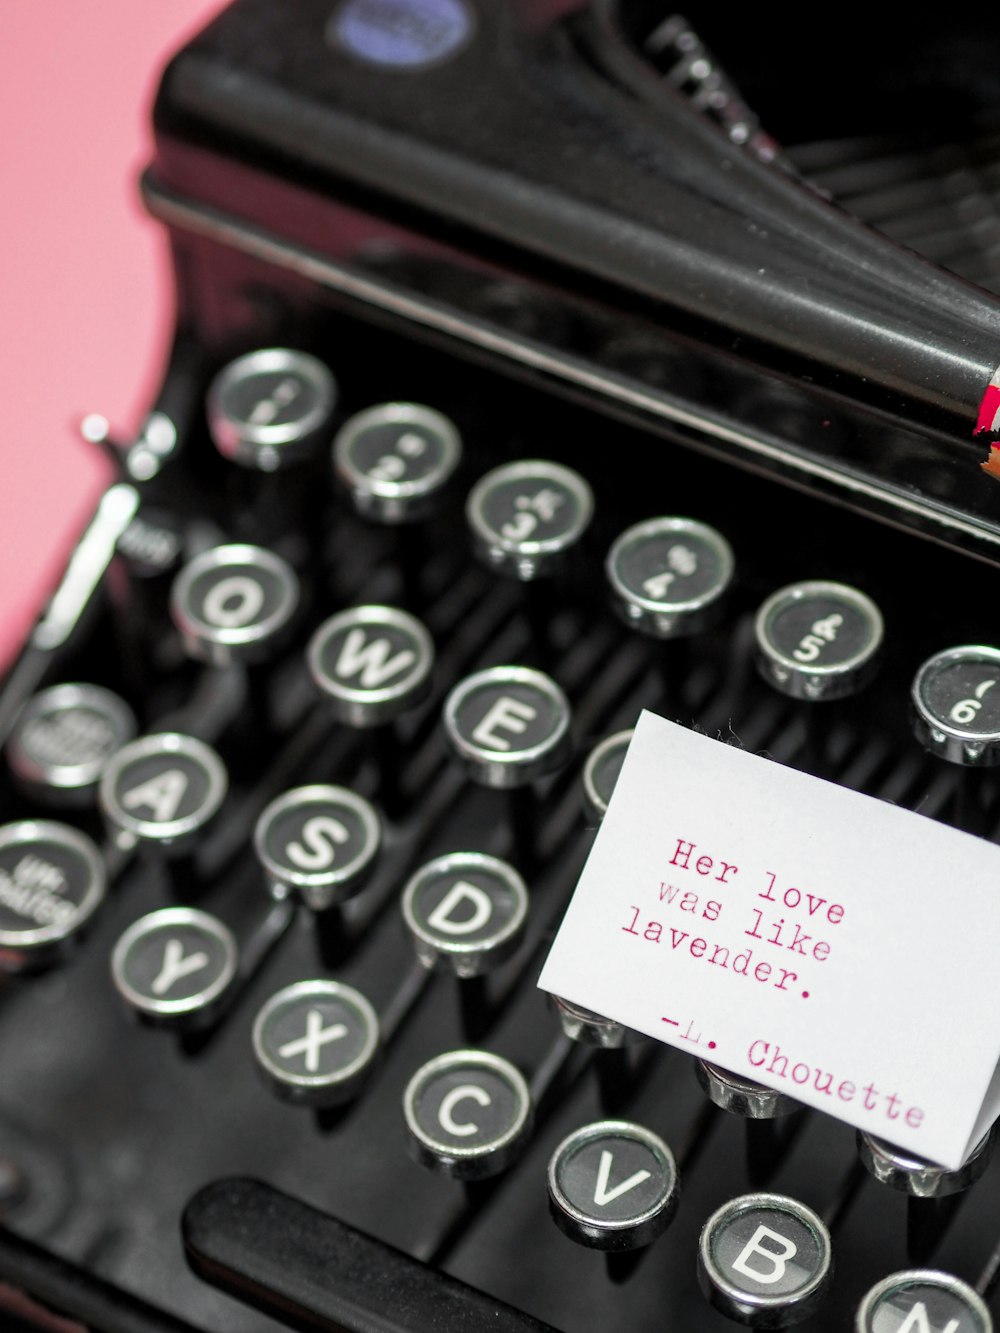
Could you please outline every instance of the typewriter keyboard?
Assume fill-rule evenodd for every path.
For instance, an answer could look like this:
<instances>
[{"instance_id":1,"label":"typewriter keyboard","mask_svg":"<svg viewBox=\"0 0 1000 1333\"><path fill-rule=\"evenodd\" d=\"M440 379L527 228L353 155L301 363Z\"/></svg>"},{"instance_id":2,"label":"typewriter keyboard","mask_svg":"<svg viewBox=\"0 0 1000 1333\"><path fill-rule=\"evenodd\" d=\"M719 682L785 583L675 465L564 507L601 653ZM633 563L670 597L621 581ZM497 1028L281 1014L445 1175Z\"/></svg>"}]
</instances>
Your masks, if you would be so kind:
<instances>
[{"instance_id":1,"label":"typewriter keyboard","mask_svg":"<svg viewBox=\"0 0 1000 1333\"><path fill-rule=\"evenodd\" d=\"M992 838L999 831L1000 793L988 770L1000 743L997 679L995 570L545 393L384 332L334 319L307 347L256 349L212 369L198 426L137 488L142 500L79 627L46 661L6 741L0 855L0 1267L0 1310L18 1285L80 1328L235 1330L721 1330L734 1326L954 1333L985 1330L1000 1257L1000 1214L987 1140L960 1172L944 1172L758 1086L536 990L535 979L605 810L639 709L646 707L717 738Z\"/></svg>"}]
</instances>

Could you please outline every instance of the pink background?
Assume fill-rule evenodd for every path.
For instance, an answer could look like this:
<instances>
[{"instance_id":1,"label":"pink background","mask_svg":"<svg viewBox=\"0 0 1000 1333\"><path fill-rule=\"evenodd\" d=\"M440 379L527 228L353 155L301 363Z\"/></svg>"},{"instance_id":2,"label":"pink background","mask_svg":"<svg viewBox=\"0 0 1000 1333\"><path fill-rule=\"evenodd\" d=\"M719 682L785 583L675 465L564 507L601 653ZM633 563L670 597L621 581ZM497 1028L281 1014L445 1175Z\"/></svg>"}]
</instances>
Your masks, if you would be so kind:
<instances>
[{"instance_id":1,"label":"pink background","mask_svg":"<svg viewBox=\"0 0 1000 1333\"><path fill-rule=\"evenodd\" d=\"M67 4L65 0L27 0L7 8L0 52L0 217L3 331L0 368L0 666L7 662L56 576L68 546L86 520L107 473L100 459L77 438L76 423L90 410L104 413L121 436L135 429L155 380L171 309L165 245L156 226L143 216L136 192L137 174L149 155L149 109L159 67L184 38L223 6L220 0L101 0L95 4Z\"/></svg>"}]
</instances>

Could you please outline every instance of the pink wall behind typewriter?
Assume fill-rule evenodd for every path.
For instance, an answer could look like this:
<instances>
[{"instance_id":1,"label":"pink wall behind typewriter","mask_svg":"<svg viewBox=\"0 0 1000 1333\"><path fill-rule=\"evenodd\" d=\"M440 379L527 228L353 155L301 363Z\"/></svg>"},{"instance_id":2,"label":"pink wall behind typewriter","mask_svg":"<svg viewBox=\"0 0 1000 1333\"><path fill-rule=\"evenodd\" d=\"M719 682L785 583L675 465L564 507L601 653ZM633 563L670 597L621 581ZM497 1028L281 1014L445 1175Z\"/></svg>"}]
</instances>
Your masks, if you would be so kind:
<instances>
[{"instance_id":1,"label":"pink wall behind typewriter","mask_svg":"<svg viewBox=\"0 0 1000 1333\"><path fill-rule=\"evenodd\" d=\"M153 386L171 316L166 247L155 225L144 217L137 198L136 177L149 152L149 108L159 66L185 36L221 7L221 0L101 0L98 4L68 4L63 0L33 0L7 9L0 46L0 238L0 299L3 318L0 351L0 665L6 664L55 578L69 545L84 523L107 474L99 458L76 437L76 422L89 411L103 412L122 436L136 427Z\"/></svg>"}]
</instances>

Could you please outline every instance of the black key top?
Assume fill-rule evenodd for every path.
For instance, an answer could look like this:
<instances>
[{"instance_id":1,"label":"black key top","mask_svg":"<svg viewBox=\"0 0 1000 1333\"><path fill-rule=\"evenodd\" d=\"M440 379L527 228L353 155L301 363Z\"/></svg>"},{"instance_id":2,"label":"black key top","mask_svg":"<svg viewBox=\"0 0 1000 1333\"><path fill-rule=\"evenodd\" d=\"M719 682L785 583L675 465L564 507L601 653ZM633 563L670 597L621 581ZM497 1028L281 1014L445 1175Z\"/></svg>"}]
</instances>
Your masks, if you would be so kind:
<instances>
[{"instance_id":1,"label":"black key top","mask_svg":"<svg viewBox=\"0 0 1000 1333\"><path fill-rule=\"evenodd\" d=\"M646 1247L665 1231L675 1213L678 1199L678 1178L674 1157L667 1145L651 1131L630 1122L609 1120L587 1125L573 1132L558 1145L548 1164L548 1185L550 1212L558 1228L579 1244L602 1251L626 1251Z\"/></svg>"},{"instance_id":2,"label":"black key top","mask_svg":"<svg viewBox=\"0 0 1000 1333\"><path fill-rule=\"evenodd\" d=\"M325 913L361 891L381 846L381 828L378 816L368 801L348 789L333 785L315 784L283 792L264 809L255 825L254 844L256 854L268 877L272 893L280 899L295 893L310 910Z\"/></svg>"},{"instance_id":3,"label":"black key top","mask_svg":"<svg viewBox=\"0 0 1000 1333\"><path fill-rule=\"evenodd\" d=\"M250 1305L298 1327L352 1333L424 1333L436 1329L465 1333L555 1333L550 1327L438 1271L431 1270L405 1254L266 1185L251 1180L235 1179L216 1182L200 1191L185 1208L182 1226L188 1262L200 1277Z\"/></svg>"},{"instance_id":4,"label":"black key top","mask_svg":"<svg viewBox=\"0 0 1000 1333\"><path fill-rule=\"evenodd\" d=\"M280 1098L303 1105L325 1108L344 1104L360 1093L379 1048L379 1023L373 1007L359 991L341 983L323 980L306 980L291 985L271 996L258 1013L253 1026L252 1039L255 1059L267 1083Z\"/></svg>"},{"instance_id":5,"label":"black key top","mask_svg":"<svg viewBox=\"0 0 1000 1333\"><path fill-rule=\"evenodd\" d=\"M734 560L730 545L716 530L696 520L663 516L630 527L617 538L608 554L605 567L615 611L626 624L654 638L667 639L694 634L709 626L721 610L722 600L732 580Z\"/></svg>"},{"instance_id":6,"label":"black key top","mask_svg":"<svg viewBox=\"0 0 1000 1333\"><path fill-rule=\"evenodd\" d=\"M346 489L357 513L382 524L410 523L433 513L447 484L460 461L462 450L461 438L454 424L444 415L428 407L412 403L392 402L377 405L353 416L340 429L332 446L335 474Z\"/></svg>"},{"instance_id":7,"label":"black key top","mask_svg":"<svg viewBox=\"0 0 1000 1333\"><path fill-rule=\"evenodd\" d=\"M36 799L62 805L84 805L94 796L105 763L116 751L133 738L138 728L130 708L114 692L93 684L71 683L52 686L31 698L23 711L7 745L7 760L21 787Z\"/></svg>"},{"instance_id":8,"label":"black key top","mask_svg":"<svg viewBox=\"0 0 1000 1333\"><path fill-rule=\"evenodd\" d=\"M528 894L523 879L507 862L478 852L456 852L437 857L417 870L404 887L401 903L403 918L421 964L426 968L449 972L458 980L457 992L464 1038L471 1046L480 1041L502 1006L504 998L488 986L489 975L513 955L523 939L528 910Z\"/></svg>"},{"instance_id":9,"label":"black key top","mask_svg":"<svg viewBox=\"0 0 1000 1333\"><path fill-rule=\"evenodd\" d=\"M336 404L337 384L331 372L318 359L300 351L282 348L256 349L228 364L215 378L209 390L207 405L210 433L221 455L245 467L270 473L313 456L320 445Z\"/></svg>"},{"instance_id":10,"label":"black key top","mask_svg":"<svg viewBox=\"0 0 1000 1333\"><path fill-rule=\"evenodd\" d=\"M431 1059L415 1073L404 1092L403 1107L414 1158L429 1169L465 1181L482 1181L507 1169L523 1149L531 1129L533 1114L529 1089L521 1073L509 1062L491 1052L459 1049Z\"/></svg>"},{"instance_id":11,"label":"black key top","mask_svg":"<svg viewBox=\"0 0 1000 1333\"><path fill-rule=\"evenodd\" d=\"M593 496L588 483L573 470L548 461L531 460L502 465L482 477L468 496L466 512L477 556L488 566L525 583L546 576L561 566L586 529L593 514Z\"/></svg>"},{"instance_id":12,"label":"black key top","mask_svg":"<svg viewBox=\"0 0 1000 1333\"><path fill-rule=\"evenodd\" d=\"M237 975L237 945L231 931L218 918L198 909L179 907L156 911L135 921L120 937L111 956L112 979L121 997L147 1022L184 1031L195 1031L211 1024L219 1012Z\"/></svg>"},{"instance_id":13,"label":"black key top","mask_svg":"<svg viewBox=\"0 0 1000 1333\"><path fill-rule=\"evenodd\" d=\"M865 1296L858 1310L855 1327L857 1333L924 1333L993 1333L993 1320L982 1298L963 1281L947 1273L925 1269L896 1272L877 1283Z\"/></svg>"},{"instance_id":14,"label":"black key top","mask_svg":"<svg viewBox=\"0 0 1000 1333\"><path fill-rule=\"evenodd\" d=\"M0 970L19 971L55 962L75 942L105 897L106 869L96 846L84 834L60 822L27 820L0 826Z\"/></svg>"},{"instance_id":15,"label":"black key top","mask_svg":"<svg viewBox=\"0 0 1000 1333\"><path fill-rule=\"evenodd\" d=\"M879 609L867 595L847 585L824 581L808 581L787 586L771 595L758 610L755 626L758 670L772 687L793 698L814 701L839 699L854 694L866 685L875 671L883 638L883 621Z\"/></svg>"},{"instance_id":16,"label":"black key top","mask_svg":"<svg viewBox=\"0 0 1000 1333\"><path fill-rule=\"evenodd\" d=\"M444 722L449 741L472 779L488 787L509 789L524 786L557 769L567 756L569 745L570 706L560 687L547 675L527 667L499 666L485 669L462 680L449 694L444 706Z\"/></svg>"},{"instance_id":17,"label":"black key top","mask_svg":"<svg viewBox=\"0 0 1000 1333\"><path fill-rule=\"evenodd\" d=\"M562 690L547 674L522 666L498 666L481 670L459 682L447 696L442 714L447 739L469 777L480 785L507 791L510 860L527 872L535 865L538 851L540 807L532 784L559 769L570 754L570 705Z\"/></svg>"},{"instance_id":18,"label":"black key top","mask_svg":"<svg viewBox=\"0 0 1000 1333\"><path fill-rule=\"evenodd\" d=\"M988 767L1000 763L1000 649L982 646L962 646L939 652L923 663L915 676L912 687L913 723L915 734L927 750L953 763L969 767Z\"/></svg>"},{"instance_id":19,"label":"black key top","mask_svg":"<svg viewBox=\"0 0 1000 1333\"><path fill-rule=\"evenodd\" d=\"M170 611L190 656L223 668L236 661L251 662L265 658L288 625L299 604L299 582L292 568L281 558L265 548L244 544L233 544L207 549L183 566L171 589Z\"/></svg>"},{"instance_id":20,"label":"black key top","mask_svg":"<svg viewBox=\"0 0 1000 1333\"><path fill-rule=\"evenodd\" d=\"M522 460L497 467L481 478L467 497L466 515L476 556L489 568L524 585L520 599L521 621L528 637L528 645L518 654L524 659L547 667L558 657L560 636L567 626L564 598L552 577L566 568L593 516L593 495L587 482L572 469L544 460Z\"/></svg>"},{"instance_id":21,"label":"black key top","mask_svg":"<svg viewBox=\"0 0 1000 1333\"><path fill-rule=\"evenodd\" d=\"M388 723L427 698L434 661L434 645L426 629L416 618L397 608L370 605L351 608L329 618L313 633L306 651L310 674L336 719L355 728L369 728Z\"/></svg>"},{"instance_id":22,"label":"black key top","mask_svg":"<svg viewBox=\"0 0 1000 1333\"><path fill-rule=\"evenodd\" d=\"M460 978L475 978L495 969L515 951L523 935L528 908L528 894L522 878L508 864L492 856L470 852L455 852L438 857L421 867L405 885L401 903L404 920L421 962L427 967L450 971Z\"/></svg>"},{"instance_id":23,"label":"black key top","mask_svg":"<svg viewBox=\"0 0 1000 1333\"><path fill-rule=\"evenodd\" d=\"M228 775L220 758L212 748L194 737L178 733L158 733L137 738L117 752L105 766L98 793L103 814L123 847L138 843L176 853L186 850L220 807L228 789Z\"/></svg>"},{"instance_id":24,"label":"black key top","mask_svg":"<svg viewBox=\"0 0 1000 1333\"><path fill-rule=\"evenodd\" d=\"M716 1211L704 1225L699 1242L698 1276L709 1303L732 1319L754 1327L779 1328L794 1324L814 1313L828 1286L832 1269L830 1238L826 1227L813 1211L793 1199L780 1195L759 1193L732 1199Z\"/></svg>"}]
</instances>

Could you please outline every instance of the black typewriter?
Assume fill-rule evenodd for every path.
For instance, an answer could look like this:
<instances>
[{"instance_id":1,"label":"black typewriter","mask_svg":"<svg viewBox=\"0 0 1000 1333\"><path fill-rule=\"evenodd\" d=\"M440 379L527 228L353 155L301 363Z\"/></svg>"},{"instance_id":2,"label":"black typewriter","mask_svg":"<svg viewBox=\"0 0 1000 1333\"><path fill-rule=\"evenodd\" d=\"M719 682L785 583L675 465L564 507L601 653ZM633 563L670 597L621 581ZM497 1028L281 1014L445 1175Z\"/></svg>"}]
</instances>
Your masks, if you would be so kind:
<instances>
[{"instance_id":1,"label":"black typewriter","mask_svg":"<svg viewBox=\"0 0 1000 1333\"><path fill-rule=\"evenodd\" d=\"M565 1333L801 1326L883 1333L970 1333L989 1329L1000 1258L1000 1215L989 1139L951 1173L536 989L536 977L598 827L640 709L990 838L1000 825L1000 652L996 629L1000 488L989 474L1000 358L1000 92L995 35L956 12L934 29L783 18L780 43L758 16L612 0L239 0L177 56L162 79L144 200L169 233L177 280L176 335L159 393L136 440L118 442L93 418L84 431L117 471L1 692L0 966L0 1309L4 1328L112 1333L558 1329Z\"/></svg>"}]
</instances>

